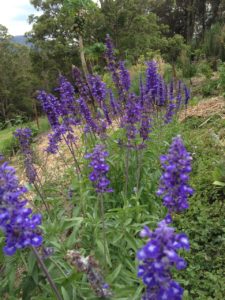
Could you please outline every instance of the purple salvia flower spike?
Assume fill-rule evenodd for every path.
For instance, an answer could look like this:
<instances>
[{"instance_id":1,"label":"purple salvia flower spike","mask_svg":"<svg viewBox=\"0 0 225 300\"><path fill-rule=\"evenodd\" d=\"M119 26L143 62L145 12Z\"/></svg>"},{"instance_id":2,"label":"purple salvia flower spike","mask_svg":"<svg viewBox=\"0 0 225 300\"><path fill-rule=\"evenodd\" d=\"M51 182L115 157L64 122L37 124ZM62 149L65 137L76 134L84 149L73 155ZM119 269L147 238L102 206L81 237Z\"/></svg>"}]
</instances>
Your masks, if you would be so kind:
<instances>
[{"instance_id":1,"label":"purple salvia flower spike","mask_svg":"<svg viewBox=\"0 0 225 300\"><path fill-rule=\"evenodd\" d=\"M130 87L131 84L129 71L125 68L125 66L124 62L121 61L119 64L119 68L120 80L122 87L123 85L124 90L129 91Z\"/></svg>"},{"instance_id":2,"label":"purple salvia flower spike","mask_svg":"<svg viewBox=\"0 0 225 300\"><path fill-rule=\"evenodd\" d=\"M146 77L146 93L149 93L149 91L154 99L155 99L156 95L157 95L158 83L157 63L154 61L149 61L151 62L147 62Z\"/></svg>"},{"instance_id":3,"label":"purple salvia flower spike","mask_svg":"<svg viewBox=\"0 0 225 300\"><path fill-rule=\"evenodd\" d=\"M137 253L137 258L140 262L138 269L138 277L142 278L143 283L146 285L146 290L141 300L157 300L161 299L176 300L182 300L183 289L177 282L172 279L171 269L174 267L179 270L186 268L186 263L183 258L181 258L177 252L180 249L189 250L189 242L187 236L184 234L176 234L174 228L168 226L167 220L164 220L159 223L155 231L151 231L146 225L139 235L144 238L148 238L147 242Z\"/></svg>"},{"instance_id":4,"label":"purple salvia flower spike","mask_svg":"<svg viewBox=\"0 0 225 300\"><path fill-rule=\"evenodd\" d=\"M112 41L109 35L107 35L106 38L106 46L105 57L107 64L108 69L109 71L112 75L112 79L118 92L119 98L121 101L126 102L126 91L123 85L123 83L121 79L120 74L119 66L116 60L114 47L112 43Z\"/></svg>"},{"instance_id":5,"label":"purple salvia flower spike","mask_svg":"<svg viewBox=\"0 0 225 300\"><path fill-rule=\"evenodd\" d=\"M53 128L59 125L59 121L58 118L60 113L59 112L59 102L57 98L51 94L49 94L44 91L39 91L37 98L40 102L43 109L46 114L50 124L52 128Z\"/></svg>"},{"instance_id":6,"label":"purple salvia flower spike","mask_svg":"<svg viewBox=\"0 0 225 300\"><path fill-rule=\"evenodd\" d=\"M191 97L190 92L190 90L186 87L188 86L184 85L184 91L185 95L184 102L186 108L187 106L189 101Z\"/></svg>"},{"instance_id":7,"label":"purple salvia flower spike","mask_svg":"<svg viewBox=\"0 0 225 300\"><path fill-rule=\"evenodd\" d=\"M91 112L84 98L80 97L77 101L79 103L80 109L81 114L86 122L86 123L90 129L94 132L96 132L98 131L98 127L93 118L92 117Z\"/></svg>"},{"instance_id":8,"label":"purple salvia flower spike","mask_svg":"<svg viewBox=\"0 0 225 300\"><path fill-rule=\"evenodd\" d=\"M7 255L13 255L17 249L21 249L26 248L31 246L36 247L40 246L42 243L42 237L39 232L38 227L41 223L41 215L39 214L32 215L32 209L27 207L26 206L27 201L24 197L24 193L27 191L24 187L20 186L13 167L9 166L7 161L0 166L0 183L1 181L0 190L0 228L3 232L5 236L5 245L3 248L3 252Z\"/></svg>"},{"instance_id":9,"label":"purple salvia flower spike","mask_svg":"<svg viewBox=\"0 0 225 300\"><path fill-rule=\"evenodd\" d=\"M131 93L129 96L128 100L126 104L125 110L125 114L122 120L122 122L121 126L126 128L126 132L128 140L131 140L135 138L138 132L137 124L138 124L141 118L141 107L138 100L137 96L135 94Z\"/></svg>"},{"instance_id":10,"label":"purple salvia flower spike","mask_svg":"<svg viewBox=\"0 0 225 300\"><path fill-rule=\"evenodd\" d=\"M176 102L176 106L177 112L180 108L182 103L182 99L181 86L181 82L179 79L178 84L177 95Z\"/></svg>"},{"instance_id":11,"label":"purple salvia flower spike","mask_svg":"<svg viewBox=\"0 0 225 300\"><path fill-rule=\"evenodd\" d=\"M176 106L174 96L174 92L173 81L171 81L169 88L169 102L167 104L166 113L164 117L165 124L167 124L171 122L176 111L174 110L176 110Z\"/></svg>"},{"instance_id":12,"label":"purple salvia flower spike","mask_svg":"<svg viewBox=\"0 0 225 300\"><path fill-rule=\"evenodd\" d=\"M159 190L158 188L157 194L163 198L163 205L167 207L170 213L176 212L177 213L181 212L185 210L189 207L188 201L188 197L193 195L194 190L188 185L189 178L189 174L191 171L191 163L192 159L191 155L187 151L180 136L174 138L169 150L168 154L162 155L160 159L162 167L164 171L160 179Z\"/></svg>"},{"instance_id":13,"label":"purple salvia flower spike","mask_svg":"<svg viewBox=\"0 0 225 300\"><path fill-rule=\"evenodd\" d=\"M120 106L117 102L113 94L112 90L109 90L110 106L111 106L113 115L117 115L119 114L121 110Z\"/></svg>"},{"instance_id":14,"label":"purple salvia flower spike","mask_svg":"<svg viewBox=\"0 0 225 300\"><path fill-rule=\"evenodd\" d=\"M89 176L90 181L92 181L96 189L97 194L98 193L106 193L114 191L112 189L108 187L110 183L109 179L107 178L107 174L109 170L109 165L105 162L105 158L109 155L107 151L105 151L105 146L103 145L96 145L92 153L87 154L86 153L85 158L90 160L90 164L89 165L92 169L92 171Z\"/></svg>"},{"instance_id":15,"label":"purple salvia flower spike","mask_svg":"<svg viewBox=\"0 0 225 300\"><path fill-rule=\"evenodd\" d=\"M37 177L37 173L33 163L33 152L31 148L32 131L28 128L21 128L23 129L18 129L14 132L14 136L18 139L21 151L23 155L24 159L24 164L26 172L26 175L29 181L29 183L34 183Z\"/></svg>"}]
</instances>

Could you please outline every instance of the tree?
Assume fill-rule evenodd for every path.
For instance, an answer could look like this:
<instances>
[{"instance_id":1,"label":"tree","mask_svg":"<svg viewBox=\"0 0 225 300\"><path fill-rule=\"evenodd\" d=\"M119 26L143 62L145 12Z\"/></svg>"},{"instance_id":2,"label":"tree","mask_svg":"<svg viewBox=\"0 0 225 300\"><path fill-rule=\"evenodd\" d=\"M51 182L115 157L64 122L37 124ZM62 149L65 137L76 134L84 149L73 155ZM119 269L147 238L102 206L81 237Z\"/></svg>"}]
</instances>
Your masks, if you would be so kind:
<instances>
[{"instance_id":1,"label":"tree","mask_svg":"<svg viewBox=\"0 0 225 300\"><path fill-rule=\"evenodd\" d=\"M8 29L4 26L0 24L0 42L7 41L11 38L11 37L8 32Z\"/></svg>"},{"instance_id":2,"label":"tree","mask_svg":"<svg viewBox=\"0 0 225 300\"><path fill-rule=\"evenodd\" d=\"M163 38L164 32L168 29L164 25L160 23L157 16L149 10L151 0L142 1L138 0L101 0L101 12L102 18L101 27L101 31L95 35L102 41L107 33L112 37L116 48L120 50L120 55L127 58L135 62L141 54L145 54L150 50L158 50L163 43Z\"/></svg>"},{"instance_id":3,"label":"tree","mask_svg":"<svg viewBox=\"0 0 225 300\"><path fill-rule=\"evenodd\" d=\"M198 39L203 39L206 30L210 29L211 26L220 19L222 19L224 15L225 5L224 0L203 0L199 1L195 0L185 0L187 1L179 0L163 0L155 1L157 0L152 0L151 3L150 11L154 12L159 18L161 22L169 26L169 33L171 37L175 34L180 34L185 38L187 42L191 42L193 38Z\"/></svg>"},{"instance_id":4,"label":"tree","mask_svg":"<svg viewBox=\"0 0 225 300\"><path fill-rule=\"evenodd\" d=\"M4 26L0 25L1 30L0 37L0 121L4 122L15 117L18 114L25 115L28 117L32 115L32 96L34 80L35 79L31 71L31 64L29 54L29 50L27 47L12 43L8 34L7 30Z\"/></svg>"},{"instance_id":5,"label":"tree","mask_svg":"<svg viewBox=\"0 0 225 300\"><path fill-rule=\"evenodd\" d=\"M98 9L96 4L91 1L79 1L47 0L32 0L31 2L37 10L41 10L42 14L39 16L30 16L30 22L33 26L32 31L27 34L29 41L33 44L32 55L32 60L37 70L41 75L45 83L45 88L50 88L49 82L54 83L54 78L56 78L59 71L69 76L70 74L72 64L79 65L81 62L86 73L87 69L84 57L84 45L85 43L89 44L91 37L89 28L86 35L86 23L90 13L88 11ZM80 54L81 61L79 58L79 52ZM46 80L47 78L51 80Z\"/></svg>"},{"instance_id":6,"label":"tree","mask_svg":"<svg viewBox=\"0 0 225 300\"><path fill-rule=\"evenodd\" d=\"M94 2L90 0L66 0L63 7L64 11L70 16L73 21L74 19L74 25L73 23L72 27L74 31L75 37L78 42L82 67L85 75L87 78L88 73L88 69L84 53L84 48L83 37L85 34L85 24L89 14L91 13L94 14L94 13L97 8L96 4L92 3Z\"/></svg>"}]
</instances>

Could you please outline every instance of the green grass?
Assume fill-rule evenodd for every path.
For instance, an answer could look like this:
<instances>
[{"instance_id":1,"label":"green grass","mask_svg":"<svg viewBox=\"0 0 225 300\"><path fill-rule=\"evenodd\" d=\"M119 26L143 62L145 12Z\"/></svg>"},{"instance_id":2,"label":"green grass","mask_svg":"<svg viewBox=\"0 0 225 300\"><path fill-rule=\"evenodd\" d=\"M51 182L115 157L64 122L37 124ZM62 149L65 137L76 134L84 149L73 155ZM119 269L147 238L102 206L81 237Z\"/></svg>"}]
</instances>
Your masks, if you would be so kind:
<instances>
[{"instance_id":1,"label":"green grass","mask_svg":"<svg viewBox=\"0 0 225 300\"><path fill-rule=\"evenodd\" d=\"M4 155L5 156L10 156L17 150L18 146L16 140L13 136L13 133L17 128L22 127L28 127L32 130L33 134L34 137L38 134L45 132L49 130L49 125L48 120L44 117L39 118L40 127L38 130L36 123L34 122L35 121L26 123L20 126L14 126L0 131L0 153Z\"/></svg>"}]
</instances>

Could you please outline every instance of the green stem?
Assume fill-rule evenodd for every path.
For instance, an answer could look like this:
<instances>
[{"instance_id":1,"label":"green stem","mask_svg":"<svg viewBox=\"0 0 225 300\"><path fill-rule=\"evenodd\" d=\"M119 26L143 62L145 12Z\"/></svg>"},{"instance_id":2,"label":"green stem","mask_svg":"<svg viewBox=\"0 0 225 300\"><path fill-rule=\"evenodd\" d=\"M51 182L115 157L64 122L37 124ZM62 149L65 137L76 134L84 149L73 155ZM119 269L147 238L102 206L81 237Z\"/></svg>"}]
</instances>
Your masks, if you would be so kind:
<instances>
[{"instance_id":1,"label":"green stem","mask_svg":"<svg viewBox=\"0 0 225 300\"><path fill-rule=\"evenodd\" d=\"M63 138L73 158L75 163L77 173L78 177L80 173L81 175L81 170L79 164L77 160L73 149L69 143L67 143L67 141L64 135L63 134Z\"/></svg>"},{"instance_id":2,"label":"green stem","mask_svg":"<svg viewBox=\"0 0 225 300\"><path fill-rule=\"evenodd\" d=\"M33 252L36 258L39 263L40 267L44 273L54 293L55 293L56 299L60 300L64 300L63 299L60 294L53 280L44 263L44 262L38 252L35 247L32 247Z\"/></svg>"},{"instance_id":3,"label":"green stem","mask_svg":"<svg viewBox=\"0 0 225 300\"><path fill-rule=\"evenodd\" d=\"M36 191L40 197L43 203L50 218L52 221L49 208L42 194L39 189L38 185L34 183L35 184L33 184Z\"/></svg>"},{"instance_id":4,"label":"green stem","mask_svg":"<svg viewBox=\"0 0 225 300\"><path fill-rule=\"evenodd\" d=\"M101 217L102 225L103 241L104 253L105 267L106 265L106 231L105 220L104 205L103 197L102 192L99 196L100 202L100 209Z\"/></svg>"},{"instance_id":5,"label":"green stem","mask_svg":"<svg viewBox=\"0 0 225 300\"><path fill-rule=\"evenodd\" d=\"M140 181L141 173L142 164L143 154L143 150L140 149L138 152L138 149L136 149L137 166L137 179L136 184L137 192L138 194ZM141 151L140 155L139 156L139 151Z\"/></svg>"},{"instance_id":6,"label":"green stem","mask_svg":"<svg viewBox=\"0 0 225 300\"><path fill-rule=\"evenodd\" d=\"M126 151L125 164L125 195L127 198L128 188L129 172L129 150L127 147Z\"/></svg>"}]
</instances>

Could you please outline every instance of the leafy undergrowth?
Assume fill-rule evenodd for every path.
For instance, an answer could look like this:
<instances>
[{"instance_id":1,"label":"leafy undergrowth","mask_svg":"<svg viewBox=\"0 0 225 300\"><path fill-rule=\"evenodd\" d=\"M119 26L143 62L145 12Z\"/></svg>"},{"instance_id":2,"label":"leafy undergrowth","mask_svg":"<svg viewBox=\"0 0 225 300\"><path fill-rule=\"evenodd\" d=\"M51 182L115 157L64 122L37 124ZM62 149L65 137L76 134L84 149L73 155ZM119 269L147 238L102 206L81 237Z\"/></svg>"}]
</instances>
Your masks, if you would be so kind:
<instances>
[{"instance_id":1,"label":"leafy undergrowth","mask_svg":"<svg viewBox=\"0 0 225 300\"><path fill-rule=\"evenodd\" d=\"M224 250L225 244L225 191L224 187L218 187L213 184L214 180L221 180L221 178L216 178L217 171L222 165L224 170L225 157L224 156L225 137L222 133L225 125L225 120L215 115L208 123L199 128L208 118L190 118L183 124L184 128L184 138L187 142L188 147L194 154L192 181L192 185L195 189L195 194L190 200L190 208L187 213L178 217L175 223L180 230L186 232L190 239L191 245L191 249L190 253L184 255L188 262L188 268L182 273L183 281L181 281L186 290L184 299L220 299L224 299L225 290L224 281L225 271L224 267L225 261L225 254ZM222 175L225 176L225 171Z\"/></svg>"}]
</instances>

